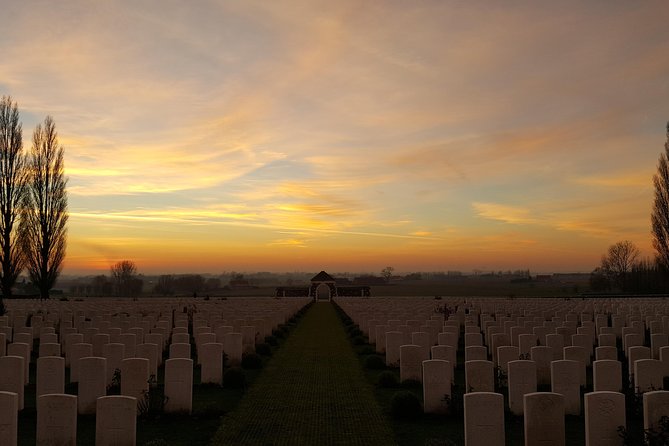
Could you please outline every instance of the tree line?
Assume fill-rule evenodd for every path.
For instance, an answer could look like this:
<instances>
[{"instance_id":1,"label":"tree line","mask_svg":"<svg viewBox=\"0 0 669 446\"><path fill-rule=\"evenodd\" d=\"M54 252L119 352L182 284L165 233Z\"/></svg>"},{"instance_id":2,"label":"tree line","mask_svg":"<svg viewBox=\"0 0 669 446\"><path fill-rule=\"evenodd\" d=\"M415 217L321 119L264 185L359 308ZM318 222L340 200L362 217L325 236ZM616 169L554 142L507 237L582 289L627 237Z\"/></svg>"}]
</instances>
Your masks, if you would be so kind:
<instances>
[{"instance_id":1,"label":"tree line","mask_svg":"<svg viewBox=\"0 0 669 446\"><path fill-rule=\"evenodd\" d=\"M600 292L620 291L626 293L651 294L665 294L669 292L669 121L666 128L666 142L658 160L657 171L653 178L654 192L653 207L651 213L651 222L652 244L655 251L655 259L640 259L640 250L633 242L626 240L615 243L609 247L607 253L602 256L600 265L591 273L590 286L593 291Z\"/></svg>"},{"instance_id":2,"label":"tree line","mask_svg":"<svg viewBox=\"0 0 669 446\"><path fill-rule=\"evenodd\" d=\"M55 123L52 117L48 116L33 130L31 147L26 151L23 146L23 131L17 104L10 96L3 96L0 100L0 293L0 315L5 311L2 297L12 297L12 290L21 272L25 269L31 281L39 291L41 298L47 298L61 271L66 250L68 213L67 180L64 174L64 149L59 143Z\"/></svg>"}]
</instances>

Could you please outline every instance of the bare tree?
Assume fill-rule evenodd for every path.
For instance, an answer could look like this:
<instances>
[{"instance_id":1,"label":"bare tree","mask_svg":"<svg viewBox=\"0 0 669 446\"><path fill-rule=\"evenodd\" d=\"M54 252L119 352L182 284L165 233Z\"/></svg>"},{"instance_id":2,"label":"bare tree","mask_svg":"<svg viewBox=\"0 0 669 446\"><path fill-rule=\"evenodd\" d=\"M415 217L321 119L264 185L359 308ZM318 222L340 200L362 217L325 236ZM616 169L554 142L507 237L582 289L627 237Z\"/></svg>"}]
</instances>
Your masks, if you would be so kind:
<instances>
[{"instance_id":1,"label":"bare tree","mask_svg":"<svg viewBox=\"0 0 669 446\"><path fill-rule=\"evenodd\" d=\"M632 241L626 240L611 245L608 249L607 254L602 257L601 266L601 270L614 281L614 283L625 289L625 280L628 274L631 270L640 254L638 247Z\"/></svg>"},{"instance_id":2,"label":"bare tree","mask_svg":"<svg viewBox=\"0 0 669 446\"><path fill-rule=\"evenodd\" d=\"M111 266L111 274L115 289L115 292L120 296L126 297L138 295L141 290L142 284L142 280L137 277L137 266L133 261L127 260L122 260Z\"/></svg>"},{"instance_id":3,"label":"bare tree","mask_svg":"<svg viewBox=\"0 0 669 446\"><path fill-rule=\"evenodd\" d=\"M660 156L658 163L657 172L654 176L653 180L655 192L653 208L651 216L653 240L653 246L656 251L658 263L666 269L669 269L669 121L667 124L667 140L664 145L665 151Z\"/></svg>"},{"instance_id":4,"label":"bare tree","mask_svg":"<svg viewBox=\"0 0 669 446\"><path fill-rule=\"evenodd\" d=\"M31 280L39 290L41 299L48 299L50 290L54 285L60 273L66 250L68 211L68 204L66 188L67 180L64 175L64 149L59 144L53 119L48 115L42 124L38 124L33 134L33 140L27 163L28 173L27 192L24 198L19 229L22 249L26 259L26 264Z\"/></svg>"},{"instance_id":5,"label":"bare tree","mask_svg":"<svg viewBox=\"0 0 669 446\"><path fill-rule=\"evenodd\" d=\"M391 277L392 277L394 271L394 267L390 266L388 266L383 269L382 269L381 273L382 277L387 281L385 282L389 282Z\"/></svg>"},{"instance_id":6,"label":"bare tree","mask_svg":"<svg viewBox=\"0 0 669 446\"><path fill-rule=\"evenodd\" d=\"M18 231L17 218L22 200L26 189L26 173L22 139L22 126L19 120L19 114L17 104L9 96L3 96L0 102L0 258L1 272L0 287L3 297L11 297L13 287L23 267L23 258L18 240ZM2 314L3 305L0 296L0 314Z\"/></svg>"}]
</instances>

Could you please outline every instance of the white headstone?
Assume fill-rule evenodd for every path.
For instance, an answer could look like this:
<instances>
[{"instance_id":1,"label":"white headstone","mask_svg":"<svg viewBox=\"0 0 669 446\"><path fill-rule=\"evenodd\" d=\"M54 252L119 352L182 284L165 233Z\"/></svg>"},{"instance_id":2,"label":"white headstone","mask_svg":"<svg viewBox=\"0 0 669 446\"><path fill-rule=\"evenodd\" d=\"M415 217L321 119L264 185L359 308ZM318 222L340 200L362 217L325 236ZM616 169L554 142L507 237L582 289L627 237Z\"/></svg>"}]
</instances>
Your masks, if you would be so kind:
<instances>
[{"instance_id":1,"label":"white headstone","mask_svg":"<svg viewBox=\"0 0 669 446\"><path fill-rule=\"evenodd\" d=\"M560 394L548 392L539 392L524 395L524 430L525 446L565 446L565 418L564 397Z\"/></svg>"},{"instance_id":2,"label":"white headstone","mask_svg":"<svg viewBox=\"0 0 669 446\"><path fill-rule=\"evenodd\" d=\"M524 411L524 395L537 392L537 378L536 365L534 361L526 360L516 360L508 362L508 402L510 411L515 415L523 415Z\"/></svg>"},{"instance_id":3,"label":"white headstone","mask_svg":"<svg viewBox=\"0 0 669 446\"><path fill-rule=\"evenodd\" d=\"M18 441L18 395L13 392L0 391L0 444L10 446L16 446Z\"/></svg>"},{"instance_id":4,"label":"white headstone","mask_svg":"<svg viewBox=\"0 0 669 446\"><path fill-rule=\"evenodd\" d=\"M604 360L597 360L593 362L593 390L596 392L606 391L613 392L619 392L623 389L622 380L622 366L620 362L616 360L606 359Z\"/></svg>"},{"instance_id":5,"label":"white headstone","mask_svg":"<svg viewBox=\"0 0 669 446\"><path fill-rule=\"evenodd\" d=\"M65 360L61 357L45 356L37 359L36 384L36 397L47 394L63 394L65 381Z\"/></svg>"},{"instance_id":6,"label":"white headstone","mask_svg":"<svg viewBox=\"0 0 669 446\"><path fill-rule=\"evenodd\" d=\"M422 361L424 360L422 347L415 345L402 345L400 348L400 381L412 380L421 381L422 377Z\"/></svg>"},{"instance_id":7,"label":"white headstone","mask_svg":"<svg viewBox=\"0 0 669 446\"><path fill-rule=\"evenodd\" d=\"M480 360L465 361L465 371L466 393L477 392L494 392L494 369L492 361Z\"/></svg>"},{"instance_id":8,"label":"white headstone","mask_svg":"<svg viewBox=\"0 0 669 446\"><path fill-rule=\"evenodd\" d=\"M136 443L136 429L137 401L135 398L124 396L106 396L97 399L96 420L96 446L134 446Z\"/></svg>"},{"instance_id":9,"label":"white headstone","mask_svg":"<svg viewBox=\"0 0 669 446\"><path fill-rule=\"evenodd\" d=\"M625 440L618 434L618 426L626 427L625 410L625 397L623 393L604 391L598 392L586 393L584 397L585 415L585 424L586 446L622 446Z\"/></svg>"},{"instance_id":10,"label":"white headstone","mask_svg":"<svg viewBox=\"0 0 669 446\"><path fill-rule=\"evenodd\" d=\"M653 429L657 431L661 429L661 421L662 417L669 416L669 391L664 391L660 390L656 391L647 392L643 394L644 430Z\"/></svg>"},{"instance_id":11,"label":"white headstone","mask_svg":"<svg viewBox=\"0 0 669 446\"><path fill-rule=\"evenodd\" d=\"M477 392L464 394L464 408L465 442L465 446L505 446L504 415L504 399L502 394L487 392Z\"/></svg>"},{"instance_id":12,"label":"white headstone","mask_svg":"<svg viewBox=\"0 0 669 446\"><path fill-rule=\"evenodd\" d=\"M106 359L102 357L84 357L79 360L78 409L78 414L95 414L97 397L98 398L106 395L107 378L106 374L107 368Z\"/></svg>"},{"instance_id":13,"label":"white headstone","mask_svg":"<svg viewBox=\"0 0 669 446\"><path fill-rule=\"evenodd\" d=\"M169 359L165 363L165 395L167 398L165 405L165 412L172 413L185 413L190 414L192 410L193 367L193 360L184 358Z\"/></svg>"},{"instance_id":14,"label":"white headstone","mask_svg":"<svg viewBox=\"0 0 669 446\"><path fill-rule=\"evenodd\" d=\"M18 398L18 410L23 410L24 406L24 389L25 371L24 373L25 359L21 356L12 356L8 355L6 356L0 357L0 391L12 392L17 394Z\"/></svg>"},{"instance_id":15,"label":"white headstone","mask_svg":"<svg viewBox=\"0 0 669 446\"><path fill-rule=\"evenodd\" d=\"M452 367L449 361L435 359L423 361L423 381L424 413L446 413L448 409L448 400L451 394Z\"/></svg>"},{"instance_id":16,"label":"white headstone","mask_svg":"<svg viewBox=\"0 0 669 446\"><path fill-rule=\"evenodd\" d=\"M72 395L60 394L48 394L37 397L37 419L36 446L51 446L55 445L70 446L76 446L77 428L77 397Z\"/></svg>"}]
</instances>

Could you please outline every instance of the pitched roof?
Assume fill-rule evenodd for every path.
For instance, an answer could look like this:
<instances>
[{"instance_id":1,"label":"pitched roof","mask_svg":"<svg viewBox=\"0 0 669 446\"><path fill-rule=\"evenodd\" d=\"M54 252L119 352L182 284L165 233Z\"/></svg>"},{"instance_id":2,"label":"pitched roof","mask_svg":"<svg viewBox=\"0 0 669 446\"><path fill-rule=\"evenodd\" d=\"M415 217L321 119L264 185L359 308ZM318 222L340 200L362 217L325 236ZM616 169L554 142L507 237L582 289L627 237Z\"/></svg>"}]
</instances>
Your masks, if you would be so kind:
<instances>
[{"instance_id":1,"label":"pitched roof","mask_svg":"<svg viewBox=\"0 0 669 446\"><path fill-rule=\"evenodd\" d=\"M333 278L328 274L324 271L322 271L319 273L311 279L311 282L333 282L336 280Z\"/></svg>"}]
</instances>

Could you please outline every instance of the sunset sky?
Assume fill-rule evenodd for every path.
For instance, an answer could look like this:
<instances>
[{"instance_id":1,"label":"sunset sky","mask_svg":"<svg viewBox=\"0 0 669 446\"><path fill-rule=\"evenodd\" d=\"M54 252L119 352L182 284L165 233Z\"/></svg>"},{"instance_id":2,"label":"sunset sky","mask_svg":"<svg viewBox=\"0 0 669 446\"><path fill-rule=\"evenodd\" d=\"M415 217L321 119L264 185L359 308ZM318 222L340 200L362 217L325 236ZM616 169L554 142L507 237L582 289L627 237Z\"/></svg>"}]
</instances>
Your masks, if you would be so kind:
<instances>
[{"instance_id":1,"label":"sunset sky","mask_svg":"<svg viewBox=\"0 0 669 446\"><path fill-rule=\"evenodd\" d=\"M66 274L105 271L117 260L134 259L141 272L304 271L378 271L390 264L398 271L475 270L592 271L608 246L626 238L636 243L647 257L653 256L650 231L653 174L664 144L669 113L669 6L665 0L634 2L618 0L568 1L260 1L2 1L0 13L0 95L10 95L18 102L27 149L35 124L52 114L65 150L70 216Z\"/></svg>"}]
</instances>

